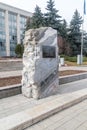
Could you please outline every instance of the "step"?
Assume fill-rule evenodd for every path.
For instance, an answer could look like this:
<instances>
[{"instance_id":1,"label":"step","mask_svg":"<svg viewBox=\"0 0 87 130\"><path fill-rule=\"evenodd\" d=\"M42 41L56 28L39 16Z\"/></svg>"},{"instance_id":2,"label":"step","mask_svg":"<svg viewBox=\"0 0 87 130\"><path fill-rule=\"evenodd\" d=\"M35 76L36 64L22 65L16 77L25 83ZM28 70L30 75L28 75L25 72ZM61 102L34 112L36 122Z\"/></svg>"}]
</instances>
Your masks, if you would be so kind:
<instances>
[{"instance_id":1,"label":"step","mask_svg":"<svg viewBox=\"0 0 87 130\"><path fill-rule=\"evenodd\" d=\"M16 95L21 93L21 89L22 85L20 84L15 84L17 85L12 85L8 86L0 87L0 100L2 98L6 98L7 97ZM72 75L65 76L59 77L59 83L60 85L72 82L78 81L84 79L86 79L87 77L87 72L84 72L86 73Z\"/></svg>"},{"instance_id":2,"label":"step","mask_svg":"<svg viewBox=\"0 0 87 130\"><path fill-rule=\"evenodd\" d=\"M51 100L50 100L47 102L45 102L46 98L43 103L38 105L34 106L33 107L17 113L15 114L10 115L1 119L0 120L0 130L22 130L42 120L52 115L65 109L66 108L71 107L71 106L76 104L86 99L87 99L87 88L85 89L84 89L73 92L65 94L61 94L61 96L57 96ZM59 93L58 95L60 95ZM58 98L59 97L61 98Z\"/></svg>"}]
</instances>

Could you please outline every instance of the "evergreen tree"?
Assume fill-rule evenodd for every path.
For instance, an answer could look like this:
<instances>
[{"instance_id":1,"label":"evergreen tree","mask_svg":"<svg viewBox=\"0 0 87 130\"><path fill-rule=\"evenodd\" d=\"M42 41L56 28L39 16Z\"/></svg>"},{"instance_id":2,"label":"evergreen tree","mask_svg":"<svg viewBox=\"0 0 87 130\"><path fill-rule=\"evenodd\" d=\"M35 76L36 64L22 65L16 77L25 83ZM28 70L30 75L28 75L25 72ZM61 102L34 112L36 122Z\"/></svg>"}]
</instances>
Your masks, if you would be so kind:
<instances>
[{"instance_id":1,"label":"evergreen tree","mask_svg":"<svg viewBox=\"0 0 87 130\"><path fill-rule=\"evenodd\" d=\"M35 11L33 14L32 18L28 18L27 21L26 26L26 30L30 29L31 28L38 28L44 26L44 19L43 15L39 6L36 6Z\"/></svg>"},{"instance_id":2,"label":"evergreen tree","mask_svg":"<svg viewBox=\"0 0 87 130\"><path fill-rule=\"evenodd\" d=\"M49 0L48 2L47 0L47 8L46 6L47 13L45 13L45 26L49 26L54 28L58 30L59 30L61 20L59 19L62 17L57 14L58 12L59 11L55 9L55 5L53 0Z\"/></svg>"},{"instance_id":3,"label":"evergreen tree","mask_svg":"<svg viewBox=\"0 0 87 130\"><path fill-rule=\"evenodd\" d=\"M73 55L76 55L80 53L81 45L81 32L80 28L83 21L82 18L77 10L74 12L74 14L70 23L70 27L69 32L68 39L71 44Z\"/></svg>"},{"instance_id":4,"label":"evergreen tree","mask_svg":"<svg viewBox=\"0 0 87 130\"><path fill-rule=\"evenodd\" d=\"M28 16L26 23L25 27L26 25L25 30L25 31L32 28L32 18L29 18Z\"/></svg>"},{"instance_id":5,"label":"evergreen tree","mask_svg":"<svg viewBox=\"0 0 87 130\"><path fill-rule=\"evenodd\" d=\"M69 54L70 52L70 46L68 42L68 37L67 33L68 33L67 23L65 19L61 22L63 23L61 25L59 37L63 38L62 39L62 47L60 42L59 44L59 51L61 49L61 50L62 54L67 55L71 55ZM60 49L60 45L61 47Z\"/></svg>"},{"instance_id":6,"label":"evergreen tree","mask_svg":"<svg viewBox=\"0 0 87 130\"><path fill-rule=\"evenodd\" d=\"M61 25L60 31L60 35L67 40L67 31L68 33L67 23L65 19L63 19L63 21Z\"/></svg>"},{"instance_id":7,"label":"evergreen tree","mask_svg":"<svg viewBox=\"0 0 87 130\"><path fill-rule=\"evenodd\" d=\"M44 25L44 20L43 15L40 8L38 7L40 6L36 6L35 11L32 18L32 23L34 28L38 28Z\"/></svg>"}]
</instances>

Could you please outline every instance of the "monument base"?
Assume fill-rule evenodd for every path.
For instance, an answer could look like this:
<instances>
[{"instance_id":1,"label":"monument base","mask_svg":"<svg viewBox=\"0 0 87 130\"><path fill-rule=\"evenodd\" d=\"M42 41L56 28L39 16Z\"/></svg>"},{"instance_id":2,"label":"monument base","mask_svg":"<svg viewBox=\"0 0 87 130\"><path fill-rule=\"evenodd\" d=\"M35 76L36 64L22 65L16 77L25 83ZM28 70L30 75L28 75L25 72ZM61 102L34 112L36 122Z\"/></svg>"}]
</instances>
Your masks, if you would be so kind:
<instances>
[{"instance_id":1,"label":"monument base","mask_svg":"<svg viewBox=\"0 0 87 130\"><path fill-rule=\"evenodd\" d=\"M26 97L30 98L39 99L47 97L58 93L58 88L59 82L58 77L58 73L56 74L52 74L38 85L37 84L33 84L32 87L26 88L26 92L24 88L24 91L22 87L22 94Z\"/></svg>"},{"instance_id":2,"label":"monument base","mask_svg":"<svg viewBox=\"0 0 87 130\"><path fill-rule=\"evenodd\" d=\"M43 81L41 82L40 87L33 86L32 89L32 97L35 99L39 99L53 95L58 93L58 85L59 83L58 78L58 74L55 75L55 77L52 73L50 76Z\"/></svg>"}]
</instances>

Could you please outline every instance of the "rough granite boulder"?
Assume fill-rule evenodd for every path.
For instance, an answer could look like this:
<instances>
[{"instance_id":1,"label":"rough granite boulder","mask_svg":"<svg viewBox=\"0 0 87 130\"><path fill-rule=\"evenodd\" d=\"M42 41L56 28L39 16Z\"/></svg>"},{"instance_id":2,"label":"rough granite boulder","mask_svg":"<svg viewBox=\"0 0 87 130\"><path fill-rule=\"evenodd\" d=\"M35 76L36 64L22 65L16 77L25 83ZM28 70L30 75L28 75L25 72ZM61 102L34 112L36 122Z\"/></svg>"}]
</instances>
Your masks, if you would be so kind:
<instances>
[{"instance_id":1,"label":"rough granite boulder","mask_svg":"<svg viewBox=\"0 0 87 130\"><path fill-rule=\"evenodd\" d=\"M32 97L36 99L37 99L52 95L52 94L56 94L58 91L59 82L58 75L58 52L57 35L57 31L53 29L50 27L44 27L36 29L31 29L25 32L24 45L23 63L24 67L23 66L22 79L22 94L27 97L31 98Z\"/></svg>"}]
</instances>

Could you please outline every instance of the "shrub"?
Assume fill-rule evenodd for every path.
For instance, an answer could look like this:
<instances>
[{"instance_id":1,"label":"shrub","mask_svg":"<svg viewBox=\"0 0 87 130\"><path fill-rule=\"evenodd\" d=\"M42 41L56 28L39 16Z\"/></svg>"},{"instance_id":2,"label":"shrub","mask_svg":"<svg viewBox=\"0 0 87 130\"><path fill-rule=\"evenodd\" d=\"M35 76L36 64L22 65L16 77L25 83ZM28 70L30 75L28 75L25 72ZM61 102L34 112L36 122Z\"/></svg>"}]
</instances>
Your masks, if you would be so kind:
<instances>
[{"instance_id":1,"label":"shrub","mask_svg":"<svg viewBox=\"0 0 87 130\"><path fill-rule=\"evenodd\" d=\"M87 62L87 57L83 57L83 62Z\"/></svg>"},{"instance_id":2,"label":"shrub","mask_svg":"<svg viewBox=\"0 0 87 130\"><path fill-rule=\"evenodd\" d=\"M77 57L73 56L75 57L71 57L67 56L66 59L66 61L75 62L77 61Z\"/></svg>"},{"instance_id":3,"label":"shrub","mask_svg":"<svg viewBox=\"0 0 87 130\"><path fill-rule=\"evenodd\" d=\"M17 44L15 48L15 52L17 56L18 57L22 57L23 56L24 46L21 44Z\"/></svg>"},{"instance_id":4,"label":"shrub","mask_svg":"<svg viewBox=\"0 0 87 130\"><path fill-rule=\"evenodd\" d=\"M59 56L62 57L64 57L65 61L76 62L77 61L77 57L75 56L72 57L64 55Z\"/></svg>"},{"instance_id":5,"label":"shrub","mask_svg":"<svg viewBox=\"0 0 87 130\"><path fill-rule=\"evenodd\" d=\"M65 61L76 62L77 62L77 56L70 56L72 57L64 55L60 55L60 57L64 57ZM87 61L87 57L84 56L83 58L83 62L86 62Z\"/></svg>"}]
</instances>

